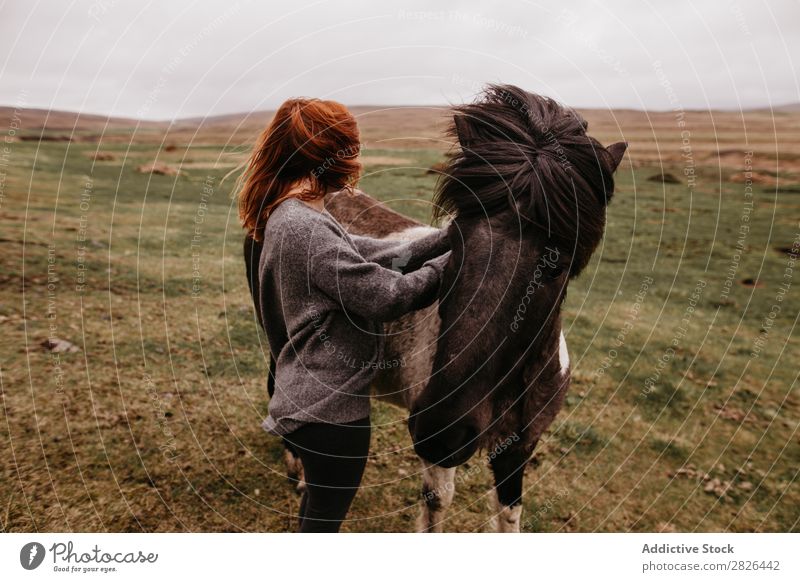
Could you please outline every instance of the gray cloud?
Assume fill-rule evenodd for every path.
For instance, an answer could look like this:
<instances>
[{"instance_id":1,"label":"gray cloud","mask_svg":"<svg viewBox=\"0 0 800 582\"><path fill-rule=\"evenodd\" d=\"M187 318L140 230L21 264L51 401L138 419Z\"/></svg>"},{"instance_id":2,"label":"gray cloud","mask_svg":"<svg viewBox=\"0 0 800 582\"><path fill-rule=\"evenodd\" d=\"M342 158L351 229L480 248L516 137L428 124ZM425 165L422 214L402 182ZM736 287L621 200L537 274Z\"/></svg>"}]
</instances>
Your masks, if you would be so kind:
<instances>
[{"instance_id":1,"label":"gray cloud","mask_svg":"<svg viewBox=\"0 0 800 582\"><path fill-rule=\"evenodd\" d=\"M467 100L484 81L512 82L575 106L668 109L677 103L684 108L733 108L800 102L800 87L793 55L800 55L800 6L795 2L650 2L638 0L560 3L461 1L433 11L431 2L345 2L298 0L291 2L224 1L141 3L116 0L43 1L36 4L13 0L0 8L0 104L16 103L23 94L26 105L158 119L272 108L289 96L308 95L332 98L351 104L429 104Z\"/></svg>"}]
</instances>

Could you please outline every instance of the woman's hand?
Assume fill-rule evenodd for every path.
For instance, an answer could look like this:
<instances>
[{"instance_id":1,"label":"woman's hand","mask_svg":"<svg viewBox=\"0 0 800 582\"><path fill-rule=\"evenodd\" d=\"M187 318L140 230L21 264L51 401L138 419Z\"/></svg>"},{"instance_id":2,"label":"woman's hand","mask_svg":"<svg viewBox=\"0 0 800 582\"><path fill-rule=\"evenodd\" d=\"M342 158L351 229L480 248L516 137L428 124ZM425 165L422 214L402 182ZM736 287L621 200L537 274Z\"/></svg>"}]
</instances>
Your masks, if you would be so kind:
<instances>
[{"instance_id":1,"label":"woman's hand","mask_svg":"<svg viewBox=\"0 0 800 582\"><path fill-rule=\"evenodd\" d=\"M452 252L448 250L447 252L425 262L423 266L427 265L435 268L441 277L444 270L450 259Z\"/></svg>"}]
</instances>

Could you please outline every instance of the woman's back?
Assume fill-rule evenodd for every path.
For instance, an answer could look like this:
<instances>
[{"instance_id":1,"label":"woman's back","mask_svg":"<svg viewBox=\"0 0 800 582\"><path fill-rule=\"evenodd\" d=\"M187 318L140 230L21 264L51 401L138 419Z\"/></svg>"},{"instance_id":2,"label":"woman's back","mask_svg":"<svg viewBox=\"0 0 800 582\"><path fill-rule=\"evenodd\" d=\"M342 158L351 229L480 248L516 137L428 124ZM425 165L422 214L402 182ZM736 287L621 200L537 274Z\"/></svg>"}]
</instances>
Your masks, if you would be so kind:
<instances>
[{"instance_id":1,"label":"woman's back","mask_svg":"<svg viewBox=\"0 0 800 582\"><path fill-rule=\"evenodd\" d=\"M326 422L345 423L369 415L369 384L373 376L371 364L380 359L383 345L381 324L351 310L345 311L337 299L320 289L317 280L319 274L332 272L330 266L319 264L330 256L350 257L357 252L345 231L326 213L318 212L299 200L289 198L276 208L267 223L259 265L260 307L272 354L276 362L275 387L265 428L275 434L286 434L304 422Z\"/></svg>"}]
</instances>

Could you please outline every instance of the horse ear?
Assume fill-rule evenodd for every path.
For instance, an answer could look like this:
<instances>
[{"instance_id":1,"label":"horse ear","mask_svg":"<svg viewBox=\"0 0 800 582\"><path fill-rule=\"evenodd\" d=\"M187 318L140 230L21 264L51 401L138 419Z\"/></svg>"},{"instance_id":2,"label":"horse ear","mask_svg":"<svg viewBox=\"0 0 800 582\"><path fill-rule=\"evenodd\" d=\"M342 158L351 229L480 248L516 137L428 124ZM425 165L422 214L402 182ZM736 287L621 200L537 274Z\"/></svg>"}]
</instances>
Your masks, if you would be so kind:
<instances>
[{"instance_id":1,"label":"horse ear","mask_svg":"<svg viewBox=\"0 0 800 582\"><path fill-rule=\"evenodd\" d=\"M611 145L606 148L610 154L613 160L612 165L611 171L614 172L618 167L626 151L628 146L627 142L618 142Z\"/></svg>"}]
</instances>

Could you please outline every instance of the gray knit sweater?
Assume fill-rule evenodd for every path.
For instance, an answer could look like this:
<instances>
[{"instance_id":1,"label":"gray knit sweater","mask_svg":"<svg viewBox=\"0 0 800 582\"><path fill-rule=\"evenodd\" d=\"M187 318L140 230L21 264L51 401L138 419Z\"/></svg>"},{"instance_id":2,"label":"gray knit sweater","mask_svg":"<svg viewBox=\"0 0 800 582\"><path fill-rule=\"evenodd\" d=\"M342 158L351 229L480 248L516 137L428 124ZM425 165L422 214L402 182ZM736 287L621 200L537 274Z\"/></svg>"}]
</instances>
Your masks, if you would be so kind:
<instances>
[{"instance_id":1,"label":"gray knit sweater","mask_svg":"<svg viewBox=\"0 0 800 582\"><path fill-rule=\"evenodd\" d=\"M261 318L267 331L271 355L275 360L274 392L269 404L269 413L262 425L270 434L285 435L309 422L345 423L369 416L369 386L377 370L383 367L383 323L431 304L437 297L443 268L449 256L447 238L443 230L411 242L404 243L351 235L326 211L319 212L298 199L288 199L273 210L266 224L259 268ZM398 258L405 264L404 273L392 269Z\"/></svg>"}]
</instances>

